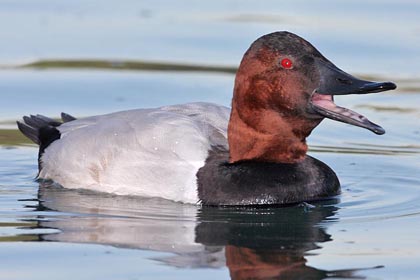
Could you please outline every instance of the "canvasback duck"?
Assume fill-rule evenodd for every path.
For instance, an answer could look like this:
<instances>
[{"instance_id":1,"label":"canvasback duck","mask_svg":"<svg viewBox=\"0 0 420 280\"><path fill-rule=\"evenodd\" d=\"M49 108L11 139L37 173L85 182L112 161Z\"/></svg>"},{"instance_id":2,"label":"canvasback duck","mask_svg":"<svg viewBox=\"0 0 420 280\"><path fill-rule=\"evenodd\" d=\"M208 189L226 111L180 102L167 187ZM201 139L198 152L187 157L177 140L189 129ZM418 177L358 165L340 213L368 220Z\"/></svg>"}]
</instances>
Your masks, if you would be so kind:
<instances>
[{"instance_id":1,"label":"canvasback duck","mask_svg":"<svg viewBox=\"0 0 420 280\"><path fill-rule=\"evenodd\" d=\"M40 115L24 116L24 122L18 122L18 127L26 136L39 145L39 179L51 180L65 188L86 189L123 195L133 195L163 198L186 203L200 203L204 205L249 205L286 204L323 199L340 193L340 184L336 174L324 163L306 154L307 150L306 138L325 117L368 129L377 134L384 134L385 130L358 113L334 104L332 95L363 94L396 89L396 84L389 82L373 82L358 79L339 69L303 38L288 32L275 32L261 37L254 42L246 52L237 71L231 108L209 103L193 103L149 109L138 109L78 119L66 114L62 114L63 123Z\"/></svg>"}]
</instances>

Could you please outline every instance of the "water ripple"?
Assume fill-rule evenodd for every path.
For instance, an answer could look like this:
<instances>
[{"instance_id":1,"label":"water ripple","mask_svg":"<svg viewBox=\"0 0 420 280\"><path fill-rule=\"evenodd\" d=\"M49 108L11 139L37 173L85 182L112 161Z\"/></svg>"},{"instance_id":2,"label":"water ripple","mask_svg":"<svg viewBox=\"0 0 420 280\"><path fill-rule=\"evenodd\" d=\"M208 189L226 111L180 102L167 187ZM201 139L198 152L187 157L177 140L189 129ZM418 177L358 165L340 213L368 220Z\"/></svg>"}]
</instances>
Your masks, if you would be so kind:
<instances>
[{"instance_id":1,"label":"water ripple","mask_svg":"<svg viewBox=\"0 0 420 280\"><path fill-rule=\"evenodd\" d=\"M389 219L408 216L420 215L420 178L413 176L409 177L405 176L390 174L375 179L375 183L356 184L345 187L342 196L342 203L340 203L340 210L337 216L342 221L362 221L385 219Z\"/></svg>"}]
</instances>

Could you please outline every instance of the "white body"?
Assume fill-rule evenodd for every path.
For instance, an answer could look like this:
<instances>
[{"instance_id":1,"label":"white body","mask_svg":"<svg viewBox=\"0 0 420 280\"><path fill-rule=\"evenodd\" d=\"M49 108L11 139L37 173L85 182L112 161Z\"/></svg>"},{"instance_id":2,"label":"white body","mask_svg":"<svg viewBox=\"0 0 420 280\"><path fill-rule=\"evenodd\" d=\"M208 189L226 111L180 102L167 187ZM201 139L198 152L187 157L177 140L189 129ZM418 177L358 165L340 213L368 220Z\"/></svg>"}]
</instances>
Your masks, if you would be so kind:
<instances>
[{"instance_id":1,"label":"white body","mask_svg":"<svg viewBox=\"0 0 420 280\"><path fill-rule=\"evenodd\" d=\"M227 148L227 128L230 112L230 108L208 103L191 103L182 105L169 106L153 109L139 109L80 119L62 124L58 128L62 137L48 146L41 158L42 167L39 178L50 179L66 188L80 188L123 195L134 195L163 198L188 203L198 203L196 175L198 169L202 167L212 146L223 146Z\"/></svg>"}]
</instances>

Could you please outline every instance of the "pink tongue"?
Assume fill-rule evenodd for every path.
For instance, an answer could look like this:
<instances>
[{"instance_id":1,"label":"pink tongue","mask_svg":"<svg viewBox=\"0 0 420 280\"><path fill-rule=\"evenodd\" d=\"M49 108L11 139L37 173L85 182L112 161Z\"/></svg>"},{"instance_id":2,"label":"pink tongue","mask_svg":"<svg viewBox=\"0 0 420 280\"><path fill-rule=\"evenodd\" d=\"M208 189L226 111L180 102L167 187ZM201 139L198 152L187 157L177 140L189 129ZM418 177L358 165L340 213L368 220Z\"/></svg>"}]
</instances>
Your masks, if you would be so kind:
<instances>
[{"instance_id":1,"label":"pink tongue","mask_svg":"<svg viewBox=\"0 0 420 280\"><path fill-rule=\"evenodd\" d=\"M314 94L312 97L312 103L317 106L330 110L332 110L337 107L333 102L333 97L332 95L328 95Z\"/></svg>"}]
</instances>

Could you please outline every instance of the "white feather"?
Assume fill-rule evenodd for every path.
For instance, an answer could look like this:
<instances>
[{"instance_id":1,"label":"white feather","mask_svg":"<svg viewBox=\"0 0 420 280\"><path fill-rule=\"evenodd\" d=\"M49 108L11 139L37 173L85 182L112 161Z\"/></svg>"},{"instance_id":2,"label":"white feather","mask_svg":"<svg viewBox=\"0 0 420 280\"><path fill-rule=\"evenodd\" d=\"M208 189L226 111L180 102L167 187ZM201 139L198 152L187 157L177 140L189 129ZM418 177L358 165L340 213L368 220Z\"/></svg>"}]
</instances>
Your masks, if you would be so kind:
<instances>
[{"instance_id":1,"label":"white feather","mask_svg":"<svg viewBox=\"0 0 420 280\"><path fill-rule=\"evenodd\" d=\"M41 158L42 166L39 178L50 179L67 188L81 188L124 195L134 195L164 198L187 203L196 203L198 199L197 193L196 172L203 166L209 150L215 145L227 147L227 126L230 112L230 108L208 103L191 103L182 105L168 106L155 109L139 109L80 119L63 124L58 127L62 138L53 142L45 151Z\"/></svg>"}]
</instances>

